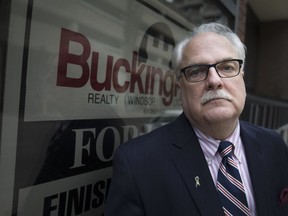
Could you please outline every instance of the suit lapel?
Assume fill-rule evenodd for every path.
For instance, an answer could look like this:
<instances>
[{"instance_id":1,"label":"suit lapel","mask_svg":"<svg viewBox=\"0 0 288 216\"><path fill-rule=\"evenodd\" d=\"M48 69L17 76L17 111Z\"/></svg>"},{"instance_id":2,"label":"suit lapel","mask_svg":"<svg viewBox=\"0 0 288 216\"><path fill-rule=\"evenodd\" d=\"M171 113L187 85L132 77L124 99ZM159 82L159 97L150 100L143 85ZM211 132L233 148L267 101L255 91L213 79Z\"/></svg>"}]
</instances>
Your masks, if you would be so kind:
<instances>
[{"instance_id":1,"label":"suit lapel","mask_svg":"<svg viewBox=\"0 0 288 216\"><path fill-rule=\"evenodd\" d=\"M254 194L254 198L258 215L266 215L266 210L264 209L270 205L265 202L265 197L269 197L269 192L266 190L269 188L265 183L267 179L266 173L264 169L265 169L265 162L264 157L261 151L261 145L260 141L256 139L256 132L252 132L252 130L244 126L246 125L241 124L241 137L244 148L250 176L253 190Z\"/></svg>"},{"instance_id":2,"label":"suit lapel","mask_svg":"<svg viewBox=\"0 0 288 216\"><path fill-rule=\"evenodd\" d=\"M208 167L207 163L200 145L195 133L190 124L184 115L182 114L175 123L175 136L173 152L173 159L174 163L180 174L185 184L197 206L202 216L203 215L223 215L223 211L220 202L219 197L217 192Z\"/></svg>"},{"instance_id":3,"label":"suit lapel","mask_svg":"<svg viewBox=\"0 0 288 216\"><path fill-rule=\"evenodd\" d=\"M196 135L187 118L182 114L175 122L175 136L173 152L173 161L193 199L199 209L201 215L223 215L222 207L206 161L202 150ZM256 131L241 123L241 138L243 143L250 176L254 194L254 198L258 215L265 215L268 210L269 204L266 203L265 198L270 196L269 191L269 187L265 183L268 177L266 174L265 167L266 161L264 160L264 156L261 150L261 137L256 138L259 136ZM196 182L195 177L199 177L200 186L196 186Z\"/></svg>"}]
</instances>

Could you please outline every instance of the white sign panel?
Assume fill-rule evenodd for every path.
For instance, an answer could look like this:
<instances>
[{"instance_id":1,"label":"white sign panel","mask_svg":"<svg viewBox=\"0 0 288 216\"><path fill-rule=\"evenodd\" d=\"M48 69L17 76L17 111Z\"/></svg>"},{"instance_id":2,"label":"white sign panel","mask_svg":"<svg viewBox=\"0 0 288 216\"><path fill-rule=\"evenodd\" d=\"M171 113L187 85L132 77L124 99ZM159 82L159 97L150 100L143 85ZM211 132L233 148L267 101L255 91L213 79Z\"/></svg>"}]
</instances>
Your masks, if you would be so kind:
<instances>
[{"instance_id":1,"label":"white sign panel","mask_svg":"<svg viewBox=\"0 0 288 216\"><path fill-rule=\"evenodd\" d=\"M118 1L70 1L39 1L34 1L31 25L29 51L27 67L27 84L25 104L25 121L32 121L79 119L127 117L150 117L171 115L171 111L179 111L178 91L174 72L169 67L172 51L178 38L184 35L183 29L154 12L137 1L122 0ZM42 12L47 9L47 14Z\"/></svg>"},{"instance_id":2,"label":"white sign panel","mask_svg":"<svg viewBox=\"0 0 288 216\"><path fill-rule=\"evenodd\" d=\"M51 216L66 215L91 215L100 216L104 211L105 198L107 194L107 189L111 179L112 168L105 169L83 174L84 175L75 176L46 183L21 189L19 193L18 210L18 216L47 215Z\"/></svg>"}]
</instances>

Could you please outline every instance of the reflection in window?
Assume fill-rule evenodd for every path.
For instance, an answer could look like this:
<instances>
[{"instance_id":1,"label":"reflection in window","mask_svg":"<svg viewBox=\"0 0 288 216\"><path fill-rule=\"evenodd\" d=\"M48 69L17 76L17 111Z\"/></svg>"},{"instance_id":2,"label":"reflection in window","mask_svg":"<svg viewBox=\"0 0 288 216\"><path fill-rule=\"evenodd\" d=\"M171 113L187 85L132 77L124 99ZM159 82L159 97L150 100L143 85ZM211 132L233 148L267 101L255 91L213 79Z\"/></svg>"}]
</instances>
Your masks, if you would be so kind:
<instances>
[{"instance_id":1,"label":"reflection in window","mask_svg":"<svg viewBox=\"0 0 288 216\"><path fill-rule=\"evenodd\" d=\"M234 26L234 17L228 10L226 5L225 7L225 1L201 0L157 0L160 1L167 6L172 9L187 20L192 23L195 24L205 23L214 21L215 22L220 22L224 24L226 24L232 27ZM232 4L236 5L236 1Z\"/></svg>"}]
</instances>

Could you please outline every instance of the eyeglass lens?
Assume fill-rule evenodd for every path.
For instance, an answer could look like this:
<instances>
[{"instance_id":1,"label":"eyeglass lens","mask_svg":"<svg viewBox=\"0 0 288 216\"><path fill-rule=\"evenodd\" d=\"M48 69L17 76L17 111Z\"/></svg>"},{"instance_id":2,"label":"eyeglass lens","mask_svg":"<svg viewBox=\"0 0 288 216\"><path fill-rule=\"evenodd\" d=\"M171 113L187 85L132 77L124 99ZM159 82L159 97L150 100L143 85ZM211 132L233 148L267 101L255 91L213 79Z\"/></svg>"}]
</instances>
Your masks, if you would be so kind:
<instances>
[{"instance_id":1,"label":"eyeglass lens","mask_svg":"<svg viewBox=\"0 0 288 216\"><path fill-rule=\"evenodd\" d=\"M182 70L188 82L197 82L205 80L207 78L210 67L214 67L221 78L228 78L233 77L238 75L240 71L240 62L237 60L229 60L210 65L195 65L189 66L183 69Z\"/></svg>"}]
</instances>

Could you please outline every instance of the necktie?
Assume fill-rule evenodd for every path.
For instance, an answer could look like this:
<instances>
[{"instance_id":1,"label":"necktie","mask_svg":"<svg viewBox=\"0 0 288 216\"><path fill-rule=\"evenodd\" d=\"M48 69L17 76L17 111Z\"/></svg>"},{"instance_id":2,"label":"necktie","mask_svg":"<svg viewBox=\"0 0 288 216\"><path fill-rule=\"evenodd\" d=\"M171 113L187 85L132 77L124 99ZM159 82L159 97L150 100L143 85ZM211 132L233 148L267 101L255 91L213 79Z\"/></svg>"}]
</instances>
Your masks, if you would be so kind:
<instances>
[{"instance_id":1,"label":"necktie","mask_svg":"<svg viewBox=\"0 0 288 216\"><path fill-rule=\"evenodd\" d=\"M222 158L222 161L219 168L217 182L217 187L219 194L223 206L224 214L230 216L230 215L239 216L246 215L250 215L250 211L248 207L247 201L244 189L239 172L237 166L236 162L232 159L232 155L234 148L233 144L228 141L221 141L218 150Z\"/></svg>"}]
</instances>

